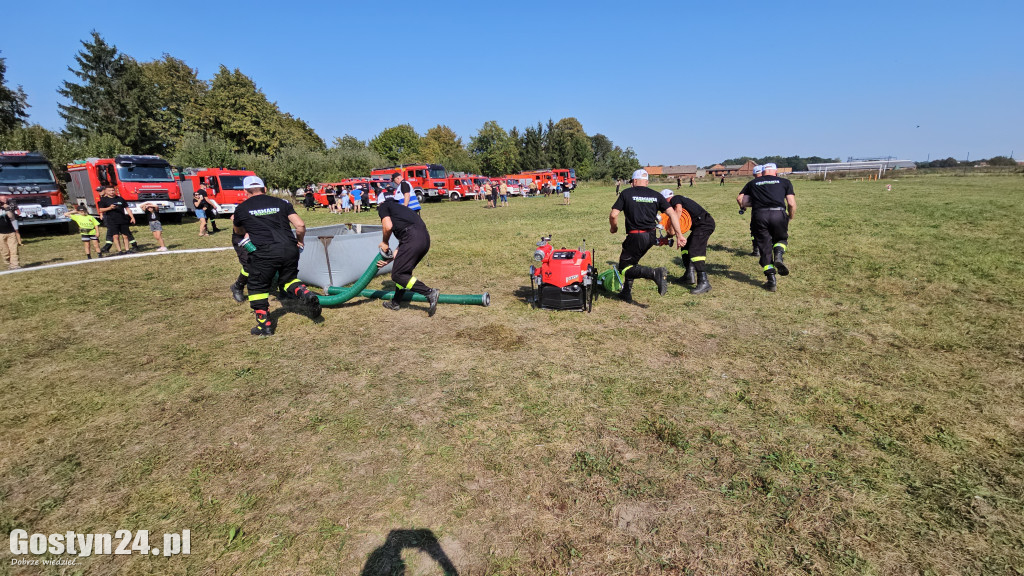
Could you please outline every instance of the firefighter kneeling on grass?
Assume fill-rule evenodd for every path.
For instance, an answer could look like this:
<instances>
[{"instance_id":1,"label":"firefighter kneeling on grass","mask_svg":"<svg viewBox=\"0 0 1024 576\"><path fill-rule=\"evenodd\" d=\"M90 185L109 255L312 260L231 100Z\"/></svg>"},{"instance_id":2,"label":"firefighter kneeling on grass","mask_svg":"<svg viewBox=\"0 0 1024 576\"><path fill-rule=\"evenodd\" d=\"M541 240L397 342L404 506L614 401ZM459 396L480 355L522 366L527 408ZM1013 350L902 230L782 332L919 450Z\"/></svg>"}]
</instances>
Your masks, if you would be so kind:
<instances>
[{"instance_id":1,"label":"firefighter kneeling on grass","mask_svg":"<svg viewBox=\"0 0 1024 576\"><path fill-rule=\"evenodd\" d=\"M251 331L253 335L268 336L273 334L273 328L268 314L269 304L269 291L275 275L286 292L296 297L305 304L311 317L315 318L321 314L321 308L318 297L297 279L299 254L303 244L305 229L304 222L295 212L290 202L266 195L263 181L257 176L247 176L242 182L248 198L237 207L233 219L234 234L246 236L243 246L250 251L248 266L249 302L258 323ZM296 230L294 236L290 228L293 224Z\"/></svg>"},{"instance_id":2,"label":"firefighter kneeling on grass","mask_svg":"<svg viewBox=\"0 0 1024 576\"><path fill-rule=\"evenodd\" d=\"M389 252L389 239L393 233L400 243L392 255L394 265L390 276L397 286L392 300L382 302L385 308L395 311L400 310L400 304L407 290L423 295L429 303L428 316L434 316L439 296L439 290L430 288L413 276L413 272L416 266L428 252L430 247L430 238L425 224L418 214L398 201L394 195L384 196L378 207L378 214L381 220L383 229L383 238L379 246L382 254ZM378 260L378 268L385 266L390 260Z\"/></svg>"}]
</instances>

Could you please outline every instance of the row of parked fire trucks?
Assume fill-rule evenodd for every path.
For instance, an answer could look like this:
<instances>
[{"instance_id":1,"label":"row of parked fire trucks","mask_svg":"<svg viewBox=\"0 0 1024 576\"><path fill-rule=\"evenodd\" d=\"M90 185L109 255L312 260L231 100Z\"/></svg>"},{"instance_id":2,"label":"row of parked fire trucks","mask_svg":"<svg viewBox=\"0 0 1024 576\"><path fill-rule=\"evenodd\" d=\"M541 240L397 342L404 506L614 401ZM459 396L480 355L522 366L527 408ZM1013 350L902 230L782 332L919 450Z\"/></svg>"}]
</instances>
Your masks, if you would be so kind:
<instances>
[{"instance_id":1,"label":"row of parked fire trucks","mask_svg":"<svg viewBox=\"0 0 1024 576\"><path fill-rule=\"evenodd\" d=\"M139 206L147 202L159 205L161 214L172 220L180 220L183 215L193 211L192 193L202 185L206 187L208 196L221 206L220 214L230 215L246 196L241 184L246 175L255 175L253 171L218 168L188 168L180 171L175 169L162 157L150 155L119 155L113 158L91 158L75 161L67 165L68 176L67 197L71 204L85 206L88 213L96 215L101 188L113 185L135 215L144 213ZM69 221L67 208L51 163L41 153L24 151L2 151L0 155L0 203L16 206L19 222L23 225L58 225L66 229Z\"/></svg>"},{"instance_id":2,"label":"row of parked fire trucks","mask_svg":"<svg viewBox=\"0 0 1024 576\"><path fill-rule=\"evenodd\" d=\"M359 187L367 192L369 203L376 203L376 195L384 189L392 189L391 180L394 173L399 172L422 200L447 198L454 201L478 197L486 184L497 186L505 182L510 195L529 196L532 183L537 194L547 185L554 189L560 184L563 188L574 189L577 182L574 169L551 169L527 171L498 177L489 177L471 174L448 172L443 166L436 164L414 164L408 165L391 166L373 169L369 177L344 179L336 182L318 184L314 193L315 200L322 205L327 205L328 189L341 190Z\"/></svg>"},{"instance_id":3,"label":"row of parked fire trucks","mask_svg":"<svg viewBox=\"0 0 1024 576\"><path fill-rule=\"evenodd\" d=\"M178 171L165 159L152 155L119 155L112 158L89 158L67 164L68 177L67 196L71 204L85 206L88 213L96 215L101 188L113 185L135 215L144 213L138 206L147 202L159 205L161 214L178 221L193 210L192 195L201 185L206 187L207 195L221 207L220 215L230 215L246 197L242 185L243 177L256 174L251 171L220 168L188 168ZM400 171L421 199L449 199L454 201L477 197L486 184L497 186L504 181L511 195L528 195L533 183L538 191L546 186L576 188L575 171L570 169L535 170L493 178L478 175L448 172L443 166L435 164L411 164L373 169L369 177L349 179L318 185L313 197L321 204L327 205L326 191L330 186L338 190L359 186L367 192L367 200L373 204L381 190L392 189L391 176ZM3 151L0 155L0 203L16 206L20 223L24 225L57 224L66 230L70 221L60 187L50 162L39 152Z\"/></svg>"}]
</instances>

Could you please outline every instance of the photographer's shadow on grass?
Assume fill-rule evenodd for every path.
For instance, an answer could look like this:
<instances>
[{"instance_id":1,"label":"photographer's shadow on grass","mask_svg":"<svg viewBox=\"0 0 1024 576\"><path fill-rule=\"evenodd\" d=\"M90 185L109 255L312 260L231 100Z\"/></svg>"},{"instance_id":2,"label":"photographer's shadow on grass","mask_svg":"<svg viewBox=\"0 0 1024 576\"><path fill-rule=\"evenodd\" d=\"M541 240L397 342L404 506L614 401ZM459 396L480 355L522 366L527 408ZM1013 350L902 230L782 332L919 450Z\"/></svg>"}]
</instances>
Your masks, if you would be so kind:
<instances>
[{"instance_id":1,"label":"photographer's shadow on grass","mask_svg":"<svg viewBox=\"0 0 1024 576\"><path fill-rule=\"evenodd\" d=\"M404 576L406 572L406 565L401 553L406 549L416 549L425 553L442 569L444 576L458 576L458 572L455 566L442 548L431 530L427 529L416 529L412 530L398 529L389 532L384 543L370 554L360 574L362 576Z\"/></svg>"}]
</instances>

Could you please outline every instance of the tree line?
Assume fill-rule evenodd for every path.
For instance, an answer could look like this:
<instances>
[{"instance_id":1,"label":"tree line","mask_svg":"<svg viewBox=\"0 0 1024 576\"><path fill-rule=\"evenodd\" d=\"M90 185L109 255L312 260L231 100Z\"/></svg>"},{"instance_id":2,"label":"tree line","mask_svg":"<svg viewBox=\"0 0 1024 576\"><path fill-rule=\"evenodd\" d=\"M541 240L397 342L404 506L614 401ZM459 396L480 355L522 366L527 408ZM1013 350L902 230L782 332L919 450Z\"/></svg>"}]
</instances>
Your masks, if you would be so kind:
<instances>
[{"instance_id":1,"label":"tree line","mask_svg":"<svg viewBox=\"0 0 1024 576\"><path fill-rule=\"evenodd\" d=\"M366 142L349 135L334 139L329 147L305 121L279 109L245 73L222 66L209 81L198 78L198 71L170 55L145 63L121 52L94 30L74 58L73 81L64 81L58 91L64 101L57 106L66 126L59 133L28 123L28 99L22 87L8 88L5 78L6 61L0 56L0 148L40 150L62 171L71 160L92 156L109 157L118 154L160 154L179 166L230 166L255 170L273 187L293 189L307 184L369 174L371 168L396 163L428 162L441 164L450 170L494 176L547 167L575 168L578 179L622 179L640 165L632 148L623 149L601 134L587 135L579 121L572 117L507 131L494 121L487 122L465 143L450 127L439 124L420 136L409 123L387 128Z\"/></svg>"},{"instance_id":2,"label":"tree line","mask_svg":"<svg viewBox=\"0 0 1024 576\"><path fill-rule=\"evenodd\" d=\"M784 157L780 156L767 156L759 158L744 156L725 160L719 163L724 165L737 164L743 164L752 159L757 164L773 163L780 167L786 167L791 168L795 171L807 171L807 164L839 162L839 158L824 158L816 156L806 157L797 156ZM710 168L714 165L709 165L704 168Z\"/></svg>"}]
</instances>

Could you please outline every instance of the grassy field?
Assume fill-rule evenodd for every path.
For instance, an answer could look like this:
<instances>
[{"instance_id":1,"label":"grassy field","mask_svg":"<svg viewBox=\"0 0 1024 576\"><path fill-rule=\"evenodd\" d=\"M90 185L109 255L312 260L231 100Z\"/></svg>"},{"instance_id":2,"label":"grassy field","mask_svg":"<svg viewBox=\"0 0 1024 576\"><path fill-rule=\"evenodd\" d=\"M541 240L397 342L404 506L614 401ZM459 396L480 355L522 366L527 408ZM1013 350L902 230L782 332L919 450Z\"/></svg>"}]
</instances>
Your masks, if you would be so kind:
<instances>
[{"instance_id":1,"label":"grassy field","mask_svg":"<svg viewBox=\"0 0 1024 576\"><path fill-rule=\"evenodd\" d=\"M416 275L446 293L491 293L492 306L441 306L432 319L420 303L395 314L361 298L325 311L319 324L296 312L280 316L274 338L249 337L252 318L227 292L237 268L234 253L171 254L0 276L0 536L20 527L35 533L192 530L192 554L173 558L130 556L80 558L71 567L12 567L7 546L0 547L0 574L443 574L870 574L1024 574L1024 237L1024 177L949 175L871 182L795 182L800 208L790 230L789 275L772 295L757 287L763 279L733 199L742 183L700 184L691 193L719 222L708 255L712 293L696 298L676 283L660 298L652 283L637 282L635 306L599 296L592 313L534 311L526 302L530 260L536 239L551 232L554 245L595 247L600 270L616 259L623 234L609 235L606 216L615 195L610 187L582 187L568 208L558 199L513 199L509 209L486 210L477 202L427 204L424 210L434 247ZM82 258L76 236L26 238L23 266ZM194 222L164 228L171 248L228 245L228 233L198 239ZM681 275L677 250L654 248L643 262ZM330 215L319 209L307 223L375 222L375 214ZM140 226L137 236L152 247L149 232Z\"/></svg>"}]
</instances>

